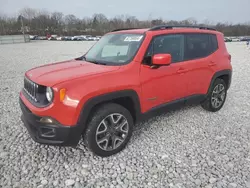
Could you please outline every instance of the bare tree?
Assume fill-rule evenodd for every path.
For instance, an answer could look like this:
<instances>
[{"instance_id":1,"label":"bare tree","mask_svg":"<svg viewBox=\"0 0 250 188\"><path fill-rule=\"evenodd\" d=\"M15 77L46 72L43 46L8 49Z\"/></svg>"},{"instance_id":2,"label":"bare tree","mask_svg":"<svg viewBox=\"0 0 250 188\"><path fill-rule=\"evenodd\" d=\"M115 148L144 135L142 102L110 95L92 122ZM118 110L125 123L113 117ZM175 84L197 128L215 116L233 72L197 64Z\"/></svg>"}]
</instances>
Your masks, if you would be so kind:
<instances>
[{"instance_id":1,"label":"bare tree","mask_svg":"<svg viewBox=\"0 0 250 188\"><path fill-rule=\"evenodd\" d=\"M60 33L61 35L63 24L63 13L59 12L53 12L51 15L51 19L52 29L55 33Z\"/></svg>"},{"instance_id":2,"label":"bare tree","mask_svg":"<svg viewBox=\"0 0 250 188\"><path fill-rule=\"evenodd\" d=\"M29 8L27 7L22 9L19 11L19 14L26 18L26 19L31 20L38 15L37 14L38 11L35 9Z\"/></svg>"},{"instance_id":3,"label":"bare tree","mask_svg":"<svg viewBox=\"0 0 250 188\"><path fill-rule=\"evenodd\" d=\"M214 27L218 30L222 32L226 35L234 36L239 35L250 35L250 21L243 24L233 24L229 22L223 23L214 23L207 19L205 19L200 23L192 17L184 20L179 21L173 20L164 20L161 18L156 19L152 19L152 13L147 20L138 20L135 16L125 15L118 15L112 18L108 19L104 14L98 13L90 17L85 17L81 19L77 18L75 15L71 14L65 16L60 12L53 12L51 13L45 10L34 9L26 7L20 10L18 15L15 17L11 17L4 15L0 15L0 35L9 34L20 34L22 30L21 25L21 20L23 20L25 31L30 34L44 35L48 34L71 35L91 34L96 35L101 35L105 33L114 29L123 28L146 28L151 27L155 25L167 24L168 25L189 25L210 26Z\"/></svg>"}]
</instances>

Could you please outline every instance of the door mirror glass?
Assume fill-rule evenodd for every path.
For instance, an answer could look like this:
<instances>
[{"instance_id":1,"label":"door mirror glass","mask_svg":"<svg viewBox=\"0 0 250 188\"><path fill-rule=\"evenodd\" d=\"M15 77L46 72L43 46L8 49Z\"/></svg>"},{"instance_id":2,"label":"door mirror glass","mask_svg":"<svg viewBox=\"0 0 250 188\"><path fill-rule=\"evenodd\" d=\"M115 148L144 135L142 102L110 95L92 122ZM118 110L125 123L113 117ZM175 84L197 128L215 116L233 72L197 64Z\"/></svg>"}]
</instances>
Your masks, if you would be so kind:
<instances>
[{"instance_id":1,"label":"door mirror glass","mask_svg":"<svg viewBox=\"0 0 250 188\"><path fill-rule=\"evenodd\" d=\"M161 66L166 65L170 65L171 63L171 58L172 60L171 55L172 54L157 54L153 56L153 65L163 65Z\"/></svg>"}]
</instances>

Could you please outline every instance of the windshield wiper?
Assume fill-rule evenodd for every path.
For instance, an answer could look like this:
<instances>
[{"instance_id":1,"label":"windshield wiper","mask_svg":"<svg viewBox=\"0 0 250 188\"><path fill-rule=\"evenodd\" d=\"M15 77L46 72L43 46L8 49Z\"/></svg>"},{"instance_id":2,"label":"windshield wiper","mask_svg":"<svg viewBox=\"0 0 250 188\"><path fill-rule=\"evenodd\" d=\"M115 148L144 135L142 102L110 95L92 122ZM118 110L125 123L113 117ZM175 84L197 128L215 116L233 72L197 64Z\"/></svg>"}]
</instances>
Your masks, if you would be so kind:
<instances>
[{"instance_id":1,"label":"windshield wiper","mask_svg":"<svg viewBox=\"0 0 250 188\"><path fill-rule=\"evenodd\" d=\"M106 63L101 62L94 60L86 60L85 58L86 61L92 63L102 65L106 65Z\"/></svg>"},{"instance_id":2,"label":"windshield wiper","mask_svg":"<svg viewBox=\"0 0 250 188\"><path fill-rule=\"evenodd\" d=\"M85 56L82 56L75 59L76 60L86 60Z\"/></svg>"},{"instance_id":3,"label":"windshield wiper","mask_svg":"<svg viewBox=\"0 0 250 188\"><path fill-rule=\"evenodd\" d=\"M101 65L106 65L106 63L101 62L94 60L87 60L85 56L82 56L75 59L76 60L87 61L88 62Z\"/></svg>"}]
</instances>

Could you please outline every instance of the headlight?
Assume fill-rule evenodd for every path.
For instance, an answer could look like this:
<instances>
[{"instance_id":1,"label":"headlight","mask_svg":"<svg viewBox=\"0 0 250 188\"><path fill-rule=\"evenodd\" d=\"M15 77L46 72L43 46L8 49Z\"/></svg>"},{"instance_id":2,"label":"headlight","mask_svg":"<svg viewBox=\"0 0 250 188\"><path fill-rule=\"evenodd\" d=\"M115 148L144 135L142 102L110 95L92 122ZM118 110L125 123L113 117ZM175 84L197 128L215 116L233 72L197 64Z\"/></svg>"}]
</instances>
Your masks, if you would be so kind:
<instances>
[{"instance_id":1,"label":"headlight","mask_svg":"<svg viewBox=\"0 0 250 188\"><path fill-rule=\"evenodd\" d=\"M49 102L51 102L53 98L53 92L52 88L48 87L46 89L46 97Z\"/></svg>"}]
</instances>

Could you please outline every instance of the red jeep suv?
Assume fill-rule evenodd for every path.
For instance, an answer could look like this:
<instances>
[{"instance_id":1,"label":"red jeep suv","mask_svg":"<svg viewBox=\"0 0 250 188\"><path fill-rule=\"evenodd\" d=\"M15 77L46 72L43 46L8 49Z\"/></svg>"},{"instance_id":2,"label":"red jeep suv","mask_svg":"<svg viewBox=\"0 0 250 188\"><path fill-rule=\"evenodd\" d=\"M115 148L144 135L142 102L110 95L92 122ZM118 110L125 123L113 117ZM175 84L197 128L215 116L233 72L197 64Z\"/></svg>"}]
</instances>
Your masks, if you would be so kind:
<instances>
[{"instance_id":1,"label":"red jeep suv","mask_svg":"<svg viewBox=\"0 0 250 188\"><path fill-rule=\"evenodd\" d=\"M122 150L128 142L131 136L134 124L143 117L161 109L168 110L173 107L189 103L200 103L204 109L213 112L220 110L224 104L231 81L232 70L231 57L226 48L224 41L224 35L212 28L200 27L168 26L162 25L147 29L120 29L112 31L101 38L85 55L72 60L50 64L34 68L25 73L24 86L20 94L20 104L22 111L21 118L33 139L38 143L68 146L76 146L82 137L85 144L94 154L101 156L110 156Z\"/></svg>"}]
</instances>

